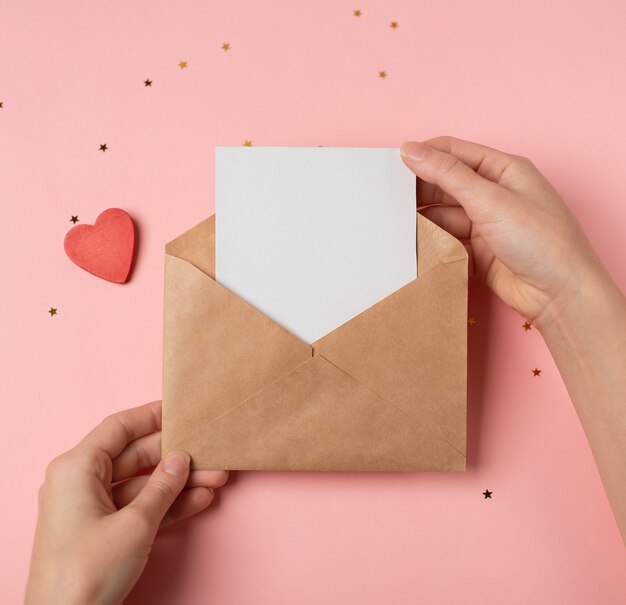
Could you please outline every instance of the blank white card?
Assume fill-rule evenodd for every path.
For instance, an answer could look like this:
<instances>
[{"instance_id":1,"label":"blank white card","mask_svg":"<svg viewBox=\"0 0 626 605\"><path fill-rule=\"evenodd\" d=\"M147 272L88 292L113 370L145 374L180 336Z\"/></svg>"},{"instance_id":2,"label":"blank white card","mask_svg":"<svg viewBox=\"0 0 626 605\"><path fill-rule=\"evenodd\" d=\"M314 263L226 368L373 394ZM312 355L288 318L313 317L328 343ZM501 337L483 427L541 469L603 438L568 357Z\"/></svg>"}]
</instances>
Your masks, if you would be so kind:
<instances>
[{"instance_id":1,"label":"blank white card","mask_svg":"<svg viewBox=\"0 0 626 605\"><path fill-rule=\"evenodd\" d=\"M216 147L216 280L307 343L312 343L416 278L416 218L415 175L402 163L399 148L279 147L238 147Z\"/></svg>"}]
</instances>

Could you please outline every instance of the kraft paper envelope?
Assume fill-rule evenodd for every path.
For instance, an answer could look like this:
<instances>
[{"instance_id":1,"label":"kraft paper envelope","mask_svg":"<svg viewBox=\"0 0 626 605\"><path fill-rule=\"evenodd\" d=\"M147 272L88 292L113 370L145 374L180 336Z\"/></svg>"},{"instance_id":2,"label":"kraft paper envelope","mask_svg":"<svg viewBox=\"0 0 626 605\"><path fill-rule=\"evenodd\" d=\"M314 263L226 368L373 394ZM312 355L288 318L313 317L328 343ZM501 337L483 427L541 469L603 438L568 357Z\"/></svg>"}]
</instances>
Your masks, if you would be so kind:
<instances>
[{"instance_id":1,"label":"kraft paper envelope","mask_svg":"<svg viewBox=\"0 0 626 605\"><path fill-rule=\"evenodd\" d=\"M417 278L309 346L214 280L215 220L213 215L165 245L164 338L162 448L164 453L177 447L191 453L193 469L359 471L465 471L466 465L467 321L468 254L462 242L417 213Z\"/></svg>"}]
</instances>

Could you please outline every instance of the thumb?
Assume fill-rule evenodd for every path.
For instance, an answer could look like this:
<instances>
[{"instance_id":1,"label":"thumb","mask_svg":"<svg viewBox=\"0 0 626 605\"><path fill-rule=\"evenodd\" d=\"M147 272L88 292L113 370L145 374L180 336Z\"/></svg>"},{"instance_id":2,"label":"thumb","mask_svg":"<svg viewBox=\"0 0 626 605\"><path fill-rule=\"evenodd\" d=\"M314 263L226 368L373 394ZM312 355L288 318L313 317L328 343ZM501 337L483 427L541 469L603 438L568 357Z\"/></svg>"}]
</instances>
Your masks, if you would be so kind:
<instances>
[{"instance_id":1,"label":"thumb","mask_svg":"<svg viewBox=\"0 0 626 605\"><path fill-rule=\"evenodd\" d=\"M455 155L434 148L416 141L410 141L402 144L401 149L401 157L408 168L424 181L435 185L457 201L465 210L472 221L485 221L493 217L495 200L502 195L502 188L497 184L481 176Z\"/></svg>"},{"instance_id":2,"label":"thumb","mask_svg":"<svg viewBox=\"0 0 626 605\"><path fill-rule=\"evenodd\" d=\"M136 497L126 508L136 508L156 531L168 510L183 489L189 476L190 468L190 456L187 452L180 450L175 450L168 453L155 469L146 484Z\"/></svg>"}]
</instances>

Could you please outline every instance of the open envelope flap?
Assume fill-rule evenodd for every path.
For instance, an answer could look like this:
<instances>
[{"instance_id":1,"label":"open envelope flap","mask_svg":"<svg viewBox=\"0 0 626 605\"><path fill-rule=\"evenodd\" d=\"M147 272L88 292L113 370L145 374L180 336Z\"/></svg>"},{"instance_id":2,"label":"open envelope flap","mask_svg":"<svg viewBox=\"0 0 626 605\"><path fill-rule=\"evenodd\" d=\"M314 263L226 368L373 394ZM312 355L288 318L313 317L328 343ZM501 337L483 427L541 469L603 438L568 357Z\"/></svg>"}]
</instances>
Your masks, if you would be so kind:
<instances>
[{"instance_id":1,"label":"open envelope flap","mask_svg":"<svg viewBox=\"0 0 626 605\"><path fill-rule=\"evenodd\" d=\"M190 424L184 434L169 440L168 448L191 448L193 468L206 468L260 470L381 471L423 470L465 471L465 457L374 394L320 356L316 356L233 409L205 423Z\"/></svg>"},{"instance_id":2,"label":"open envelope flap","mask_svg":"<svg viewBox=\"0 0 626 605\"><path fill-rule=\"evenodd\" d=\"M416 229L417 245L418 276L422 276L429 270L437 265L450 263L462 260L467 261L469 256L465 247L458 239L428 219L423 216L418 211Z\"/></svg>"},{"instance_id":3,"label":"open envelope flap","mask_svg":"<svg viewBox=\"0 0 626 605\"><path fill-rule=\"evenodd\" d=\"M215 279L215 215L212 215L196 225L173 240L166 244L165 249L166 254L189 262L210 277Z\"/></svg>"}]
</instances>

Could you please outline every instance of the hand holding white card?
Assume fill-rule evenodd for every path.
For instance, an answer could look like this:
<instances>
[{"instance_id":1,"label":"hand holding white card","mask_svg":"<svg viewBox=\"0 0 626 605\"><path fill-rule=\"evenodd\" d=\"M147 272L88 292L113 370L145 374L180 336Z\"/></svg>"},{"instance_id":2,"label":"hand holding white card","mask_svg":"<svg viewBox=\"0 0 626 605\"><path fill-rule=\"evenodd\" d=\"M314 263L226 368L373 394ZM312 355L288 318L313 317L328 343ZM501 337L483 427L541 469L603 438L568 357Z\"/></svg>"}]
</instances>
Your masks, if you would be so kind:
<instances>
[{"instance_id":1,"label":"hand holding white card","mask_svg":"<svg viewBox=\"0 0 626 605\"><path fill-rule=\"evenodd\" d=\"M216 280L307 343L312 343L417 277L415 177L402 162L399 148L278 147L239 147L216 147Z\"/></svg>"}]
</instances>

